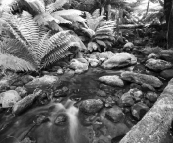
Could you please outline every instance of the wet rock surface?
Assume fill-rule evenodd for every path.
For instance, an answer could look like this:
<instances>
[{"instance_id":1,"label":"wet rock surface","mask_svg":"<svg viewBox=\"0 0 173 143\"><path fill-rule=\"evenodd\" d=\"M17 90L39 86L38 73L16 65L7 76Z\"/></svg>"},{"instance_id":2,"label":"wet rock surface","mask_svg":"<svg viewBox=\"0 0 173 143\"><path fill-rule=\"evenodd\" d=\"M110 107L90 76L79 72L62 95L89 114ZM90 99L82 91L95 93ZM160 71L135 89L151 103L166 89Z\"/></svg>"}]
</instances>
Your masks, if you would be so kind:
<instances>
[{"instance_id":1,"label":"wet rock surface","mask_svg":"<svg viewBox=\"0 0 173 143\"><path fill-rule=\"evenodd\" d=\"M166 69L168 70L163 70L160 74L160 76L166 79L170 79L173 78L173 69Z\"/></svg>"},{"instance_id":2,"label":"wet rock surface","mask_svg":"<svg viewBox=\"0 0 173 143\"><path fill-rule=\"evenodd\" d=\"M72 59L70 62L70 68L74 69L75 71L75 73L82 73L88 70L89 63L88 62L85 58L80 58L76 59Z\"/></svg>"},{"instance_id":3,"label":"wet rock surface","mask_svg":"<svg viewBox=\"0 0 173 143\"><path fill-rule=\"evenodd\" d=\"M103 76L99 78L99 81L109 85L123 87L124 85L123 81L121 80L119 76L115 75L111 76Z\"/></svg>"},{"instance_id":4,"label":"wet rock surface","mask_svg":"<svg viewBox=\"0 0 173 143\"><path fill-rule=\"evenodd\" d=\"M146 63L146 67L147 67L152 70L156 71L160 71L171 68L173 65L169 62L163 60L157 59L149 59Z\"/></svg>"},{"instance_id":5,"label":"wet rock surface","mask_svg":"<svg viewBox=\"0 0 173 143\"><path fill-rule=\"evenodd\" d=\"M116 54L105 61L104 62L102 65L103 68L106 69L118 68L127 66L132 65L137 63L137 59L134 55L127 53L118 53Z\"/></svg>"},{"instance_id":6,"label":"wet rock surface","mask_svg":"<svg viewBox=\"0 0 173 143\"><path fill-rule=\"evenodd\" d=\"M130 82L134 82L138 84L142 84L140 85L146 84L150 85L154 87L159 87L163 85L163 84L157 77L150 75L143 74L131 72L126 71L128 72L123 72L121 75L121 77L122 79Z\"/></svg>"},{"instance_id":7,"label":"wet rock surface","mask_svg":"<svg viewBox=\"0 0 173 143\"><path fill-rule=\"evenodd\" d=\"M9 91L4 92L0 94L1 103L3 108L13 107L15 103L16 104L20 99L21 101L21 96L19 95L17 91L13 90L9 90Z\"/></svg>"},{"instance_id":8,"label":"wet rock surface","mask_svg":"<svg viewBox=\"0 0 173 143\"><path fill-rule=\"evenodd\" d=\"M125 116L121 109L122 108L117 107L119 106L114 106L114 107L109 109L105 114L106 118L107 118L111 121L115 123L123 120Z\"/></svg>"},{"instance_id":9,"label":"wet rock surface","mask_svg":"<svg viewBox=\"0 0 173 143\"><path fill-rule=\"evenodd\" d=\"M99 99L90 99L82 101L79 107L79 111L80 111L87 114L94 114L100 111L103 107L103 102Z\"/></svg>"},{"instance_id":10,"label":"wet rock surface","mask_svg":"<svg viewBox=\"0 0 173 143\"><path fill-rule=\"evenodd\" d=\"M134 104L131 108L132 115L137 119L139 120L143 118L142 117L146 114L149 109L149 107L145 104L141 102L137 102L139 103Z\"/></svg>"}]
</instances>

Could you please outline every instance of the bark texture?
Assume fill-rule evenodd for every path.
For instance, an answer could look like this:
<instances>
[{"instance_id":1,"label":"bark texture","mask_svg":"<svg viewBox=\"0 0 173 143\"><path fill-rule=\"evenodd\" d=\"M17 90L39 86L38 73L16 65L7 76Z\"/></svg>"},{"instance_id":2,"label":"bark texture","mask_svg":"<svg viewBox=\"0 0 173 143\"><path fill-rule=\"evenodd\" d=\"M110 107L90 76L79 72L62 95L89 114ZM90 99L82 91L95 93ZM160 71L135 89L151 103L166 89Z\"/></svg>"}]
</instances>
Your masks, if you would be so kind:
<instances>
[{"instance_id":1,"label":"bark texture","mask_svg":"<svg viewBox=\"0 0 173 143\"><path fill-rule=\"evenodd\" d=\"M119 143L162 143L171 125L171 123L173 119L173 79L172 79L162 93L156 102L153 106L143 118L143 119L134 126L123 138Z\"/></svg>"}]
</instances>

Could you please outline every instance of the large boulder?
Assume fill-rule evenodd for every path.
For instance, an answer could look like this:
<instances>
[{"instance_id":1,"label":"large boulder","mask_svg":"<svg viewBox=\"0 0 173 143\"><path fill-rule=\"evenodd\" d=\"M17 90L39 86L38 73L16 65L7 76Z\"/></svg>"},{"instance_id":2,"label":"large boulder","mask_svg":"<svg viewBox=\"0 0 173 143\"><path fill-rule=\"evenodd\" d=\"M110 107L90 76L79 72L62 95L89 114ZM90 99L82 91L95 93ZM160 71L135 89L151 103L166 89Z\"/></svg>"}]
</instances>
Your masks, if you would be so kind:
<instances>
[{"instance_id":1,"label":"large boulder","mask_svg":"<svg viewBox=\"0 0 173 143\"><path fill-rule=\"evenodd\" d=\"M90 114L94 114L100 111L103 107L104 106L102 101L99 99L90 99L82 101L79 107L79 111L83 112L81 113Z\"/></svg>"},{"instance_id":2,"label":"large boulder","mask_svg":"<svg viewBox=\"0 0 173 143\"><path fill-rule=\"evenodd\" d=\"M116 53L116 54L105 61L104 62L102 65L103 68L106 69L118 68L127 66L132 65L137 63L137 59L134 55L127 53Z\"/></svg>"},{"instance_id":3,"label":"large boulder","mask_svg":"<svg viewBox=\"0 0 173 143\"><path fill-rule=\"evenodd\" d=\"M99 81L104 83L108 85L116 86L123 87L124 86L124 82L121 80L119 76L115 75L111 75L109 76L103 76L99 78Z\"/></svg>"},{"instance_id":4,"label":"large boulder","mask_svg":"<svg viewBox=\"0 0 173 143\"><path fill-rule=\"evenodd\" d=\"M74 69L75 71L75 73L82 73L88 70L89 63L88 62L85 58L80 58L76 59L72 59L70 62L70 68Z\"/></svg>"},{"instance_id":5,"label":"large boulder","mask_svg":"<svg viewBox=\"0 0 173 143\"><path fill-rule=\"evenodd\" d=\"M169 62L159 59L155 59L151 58L152 59L147 60L146 67L147 67L152 70L156 71L160 71L171 68L173 65Z\"/></svg>"},{"instance_id":6,"label":"large boulder","mask_svg":"<svg viewBox=\"0 0 173 143\"><path fill-rule=\"evenodd\" d=\"M150 75L143 74L137 73L127 71L122 73L121 72L121 77L122 79L127 81L132 82L139 84L144 85L144 84L149 85L153 87L159 87L163 85L163 84L157 77Z\"/></svg>"},{"instance_id":7,"label":"large boulder","mask_svg":"<svg viewBox=\"0 0 173 143\"><path fill-rule=\"evenodd\" d=\"M1 103L3 108L13 107L15 103L17 103L20 99L21 101L21 98L17 91L13 90L9 90L9 91L4 92L0 94L0 103Z\"/></svg>"}]
</instances>

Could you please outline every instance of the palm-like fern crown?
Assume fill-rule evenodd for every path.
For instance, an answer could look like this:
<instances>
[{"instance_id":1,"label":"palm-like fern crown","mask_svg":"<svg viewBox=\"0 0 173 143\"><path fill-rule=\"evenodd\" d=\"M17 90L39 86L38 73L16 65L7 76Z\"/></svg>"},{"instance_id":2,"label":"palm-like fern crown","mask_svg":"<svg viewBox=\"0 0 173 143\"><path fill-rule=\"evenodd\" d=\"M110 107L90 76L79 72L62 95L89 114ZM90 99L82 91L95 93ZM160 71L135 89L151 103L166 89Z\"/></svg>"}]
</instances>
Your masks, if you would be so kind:
<instances>
[{"instance_id":1,"label":"palm-like fern crown","mask_svg":"<svg viewBox=\"0 0 173 143\"><path fill-rule=\"evenodd\" d=\"M48 26L51 30L61 31L63 29L58 25L61 24L71 24L74 22L84 23L85 20L81 17L82 13L81 11L72 9L70 10L60 10L64 4L69 3L69 0L31 0L17 0L13 2L13 3L9 5L9 11L14 14L17 13L22 13L23 9L24 10L30 13L34 18L36 22L40 25Z\"/></svg>"},{"instance_id":2,"label":"palm-like fern crown","mask_svg":"<svg viewBox=\"0 0 173 143\"><path fill-rule=\"evenodd\" d=\"M100 10L98 9L94 11L92 15L90 13L86 12L86 14L87 24L89 28L88 29L84 28L82 28L84 32L88 34L88 35L91 39L88 45L88 48L90 51L97 50L101 51L101 49L105 50L109 47L111 47L115 40L114 32L115 26L115 22L113 21L104 21L104 16L101 14L100 16Z\"/></svg>"},{"instance_id":3,"label":"palm-like fern crown","mask_svg":"<svg viewBox=\"0 0 173 143\"><path fill-rule=\"evenodd\" d=\"M71 47L78 47L80 50L81 44L81 40L69 31L64 31L53 34L51 34L51 32L45 30L39 27L30 14L26 12L22 12L24 13L19 17L21 18L17 18L12 15L7 13L3 13L2 18L3 23L4 21L4 25L8 26L9 29L8 29L15 38L1 43L0 48L1 59L0 66L3 66L4 69L9 68L15 70L26 70L24 71L32 70L36 70L41 67L44 67L56 61L57 60L66 56L70 53L66 51Z\"/></svg>"}]
</instances>

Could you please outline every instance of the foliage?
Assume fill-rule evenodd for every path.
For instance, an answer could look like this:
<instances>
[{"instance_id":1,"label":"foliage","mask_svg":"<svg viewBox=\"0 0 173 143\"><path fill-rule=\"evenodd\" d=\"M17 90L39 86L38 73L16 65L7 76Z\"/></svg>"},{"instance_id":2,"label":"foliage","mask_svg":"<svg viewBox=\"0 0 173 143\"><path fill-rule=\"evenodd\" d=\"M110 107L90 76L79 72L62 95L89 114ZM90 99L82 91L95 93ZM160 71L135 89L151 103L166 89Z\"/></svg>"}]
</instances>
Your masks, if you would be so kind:
<instances>
[{"instance_id":1,"label":"foliage","mask_svg":"<svg viewBox=\"0 0 173 143\"><path fill-rule=\"evenodd\" d=\"M32 70L37 70L40 68L45 67L50 64L68 55L69 54L68 50L72 47L76 47L80 49L81 49L81 43L82 43L78 37L71 31L68 30L55 33L48 31L43 28L38 26L38 25L33 19L31 15L26 12L22 12L24 13L18 18L12 15L7 13L3 13L2 18L3 21L7 28L6 30L10 32L15 38L16 39L11 39L2 43L0 47L1 57L2 61L1 59L0 65L5 69L11 69L17 71L19 70L24 71ZM83 44L83 48L85 48L84 46Z\"/></svg>"},{"instance_id":2,"label":"foliage","mask_svg":"<svg viewBox=\"0 0 173 143\"><path fill-rule=\"evenodd\" d=\"M115 40L114 31L115 26L115 22L111 21L104 21L104 16L100 15L100 11L98 9L91 15L90 13L86 12L86 17L88 28L82 28L85 33L87 34L90 39L88 45L88 50L92 52L94 50L104 51L109 47L111 47Z\"/></svg>"},{"instance_id":3,"label":"foliage","mask_svg":"<svg viewBox=\"0 0 173 143\"><path fill-rule=\"evenodd\" d=\"M85 20L80 16L84 13L83 12L78 10L72 9L66 10L62 10L62 7L67 3L69 3L69 0L57 0L52 2L40 0L31 0L33 1L27 0L17 0L8 5L8 11L7 8L4 10L10 12L14 14L18 13L22 13L23 11L24 10L31 14L34 18L35 21L40 25L46 26L50 28L51 30L62 31L62 29L60 26L60 24L72 24L77 22L82 23L84 23Z\"/></svg>"}]
</instances>

